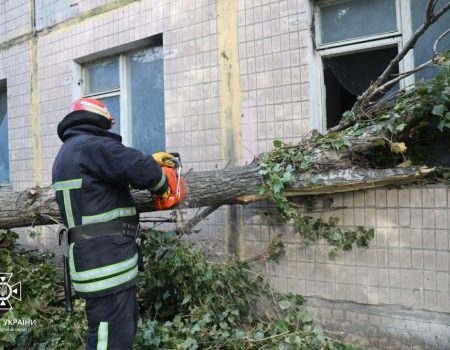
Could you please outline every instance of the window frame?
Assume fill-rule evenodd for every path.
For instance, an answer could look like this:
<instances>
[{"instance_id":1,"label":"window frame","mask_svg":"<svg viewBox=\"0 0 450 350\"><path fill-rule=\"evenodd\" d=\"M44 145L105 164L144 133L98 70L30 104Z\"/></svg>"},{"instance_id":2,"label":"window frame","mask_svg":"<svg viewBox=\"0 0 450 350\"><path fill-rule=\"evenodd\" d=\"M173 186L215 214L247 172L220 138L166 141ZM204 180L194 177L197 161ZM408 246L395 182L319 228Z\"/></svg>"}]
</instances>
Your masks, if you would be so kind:
<instances>
[{"instance_id":1,"label":"window frame","mask_svg":"<svg viewBox=\"0 0 450 350\"><path fill-rule=\"evenodd\" d=\"M356 38L325 44L320 44L320 7L345 2L349 0L310 0L312 21L313 25L312 48L312 52L313 64L310 66L314 73L310 75L315 81L310 82L311 86L311 96L317 96L317 101L311 101L312 107L312 126L322 132L326 131L327 120L326 109L326 95L323 71L323 59L335 56L391 47L396 45L399 51L403 48L404 44L413 34L411 16L411 4L410 0L394 0L396 5L397 32L377 34L364 37ZM402 73L414 69L414 52L412 48L399 64L399 72ZM415 81L414 75L411 75L400 81L400 88L404 88L412 85Z\"/></svg>"},{"instance_id":2,"label":"window frame","mask_svg":"<svg viewBox=\"0 0 450 350\"><path fill-rule=\"evenodd\" d=\"M73 58L72 65L72 99L75 100L82 97L107 97L115 94L119 95L121 123L121 134L124 145L132 147L133 143L133 136L131 108L129 104L130 99L128 94L119 93L122 90L130 93L129 85L130 81L127 73L128 69L126 56L138 51L160 47L162 55L163 67L165 66L168 55L164 42L163 33L159 33L154 35L115 46L110 47L103 50L92 52L87 55ZM85 67L90 64L113 58L119 57L119 89L108 90L97 93L85 94L86 77L86 72ZM164 83L163 96L165 101L165 93L166 87ZM166 133L164 129L164 136L166 139Z\"/></svg>"},{"instance_id":3,"label":"window frame","mask_svg":"<svg viewBox=\"0 0 450 350\"><path fill-rule=\"evenodd\" d=\"M124 145L131 146L133 142L132 130L130 125L131 115L128 104L129 98L127 91L129 91L129 80L127 76L128 66L126 55L136 51L142 50L143 48L120 53L113 56L105 57L89 62L81 66L82 82L88 82L88 71L86 65L104 61L114 57L118 57L119 84L119 88L112 89L88 94L85 93L86 87L85 83L81 88L81 95L84 97L98 99L110 97L119 96L120 114L120 128L119 132L122 137L122 141Z\"/></svg>"},{"instance_id":4,"label":"window frame","mask_svg":"<svg viewBox=\"0 0 450 350\"><path fill-rule=\"evenodd\" d=\"M315 1L314 10L314 17L318 20L314 22L316 23L314 30L315 30L316 45L317 45L316 49L318 50L355 44L365 42L370 42L381 39L389 38L402 35L403 24L397 19L402 17L401 1L397 0L394 0L395 2L397 25L396 31L385 33L368 35L368 36L361 37L333 42L326 44L321 44L321 36L320 7L327 6L348 2L350 0L321 0Z\"/></svg>"}]
</instances>

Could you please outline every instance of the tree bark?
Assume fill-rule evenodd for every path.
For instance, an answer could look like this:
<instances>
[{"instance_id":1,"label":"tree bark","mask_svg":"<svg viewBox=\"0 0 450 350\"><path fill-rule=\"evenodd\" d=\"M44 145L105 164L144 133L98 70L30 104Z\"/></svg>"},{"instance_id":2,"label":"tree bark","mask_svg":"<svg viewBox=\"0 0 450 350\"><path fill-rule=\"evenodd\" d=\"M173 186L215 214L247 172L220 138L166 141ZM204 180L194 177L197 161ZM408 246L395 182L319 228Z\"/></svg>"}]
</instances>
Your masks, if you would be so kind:
<instances>
[{"instance_id":1,"label":"tree bark","mask_svg":"<svg viewBox=\"0 0 450 350\"><path fill-rule=\"evenodd\" d=\"M211 171L189 173L186 178L187 196L182 205L183 207L194 208L208 206L217 206L229 204L245 204L264 199L258 193L263 180L259 172L259 166L256 162L240 167L235 167ZM376 169L337 169L324 171L315 175L314 183L311 182L311 174L297 174L297 182L285 192L287 196L298 196L349 191L384 186L390 184L404 184L413 182L423 177L432 170L424 167L410 167L408 168ZM49 187L28 189L22 192L0 192L0 229L45 225L59 223L60 217L53 190ZM133 196L136 202L139 212L150 212L155 210L149 191L134 191Z\"/></svg>"}]
</instances>

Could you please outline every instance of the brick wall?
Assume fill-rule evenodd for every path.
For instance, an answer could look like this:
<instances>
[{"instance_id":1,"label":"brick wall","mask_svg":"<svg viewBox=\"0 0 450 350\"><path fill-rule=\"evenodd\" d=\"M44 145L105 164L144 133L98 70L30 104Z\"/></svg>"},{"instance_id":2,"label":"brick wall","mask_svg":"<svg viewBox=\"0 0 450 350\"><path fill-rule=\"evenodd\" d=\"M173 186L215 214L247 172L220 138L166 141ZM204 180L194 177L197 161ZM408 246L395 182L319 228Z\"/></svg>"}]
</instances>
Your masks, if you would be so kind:
<instances>
[{"instance_id":1,"label":"brick wall","mask_svg":"<svg viewBox=\"0 0 450 350\"><path fill-rule=\"evenodd\" d=\"M354 344L359 344L368 350L374 349L393 350L419 350L423 349L432 350L444 350L450 348L450 339L448 335L450 331L450 315L446 313L438 313L428 311L406 310L400 307L391 305L387 306L379 306L359 304L337 301L332 301L311 297L307 299L306 306L318 321L323 324L329 335L335 339Z\"/></svg>"},{"instance_id":2,"label":"brick wall","mask_svg":"<svg viewBox=\"0 0 450 350\"><path fill-rule=\"evenodd\" d=\"M375 238L368 249L355 249L349 252L341 252L334 260L328 256L329 246L322 242L305 248L300 245L301 239L289 225L270 225L264 218L264 208L249 209L248 229L253 231L254 235L248 236L247 245L249 254L256 253L278 234L283 234L287 243L287 254L279 264L269 262L263 267L275 286L284 291L293 290L307 296L314 296L332 300L343 300L372 305L399 305L407 308L446 312L450 312L449 283L450 259L447 199L450 194L446 187L434 187L387 190L381 189L334 195L334 206L340 209L313 215L325 218L332 216L338 217L343 227L350 229L358 225L375 228Z\"/></svg>"},{"instance_id":3,"label":"brick wall","mask_svg":"<svg viewBox=\"0 0 450 350\"><path fill-rule=\"evenodd\" d=\"M239 53L243 101L242 105L243 155L244 160L250 161L254 156L273 148L273 142L276 138L287 142L297 140L311 128L307 50L309 32L307 22L306 1L270 1L238 1L238 12Z\"/></svg>"},{"instance_id":4,"label":"brick wall","mask_svg":"<svg viewBox=\"0 0 450 350\"><path fill-rule=\"evenodd\" d=\"M27 33L31 30L31 6L29 0L19 0L15 1L2 1L0 4L0 42L2 42L10 40Z\"/></svg>"},{"instance_id":5,"label":"brick wall","mask_svg":"<svg viewBox=\"0 0 450 350\"><path fill-rule=\"evenodd\" d=\"M8 112L9 134L9 141L10 177L13 190L25 189L33 184L33 171L31 135L31 126L29 117L31 100L30 89L31 84L30 65L30 44L26 42L1 51L0 56L0 79L7 79Z\"/></svg>"}]
</instances>

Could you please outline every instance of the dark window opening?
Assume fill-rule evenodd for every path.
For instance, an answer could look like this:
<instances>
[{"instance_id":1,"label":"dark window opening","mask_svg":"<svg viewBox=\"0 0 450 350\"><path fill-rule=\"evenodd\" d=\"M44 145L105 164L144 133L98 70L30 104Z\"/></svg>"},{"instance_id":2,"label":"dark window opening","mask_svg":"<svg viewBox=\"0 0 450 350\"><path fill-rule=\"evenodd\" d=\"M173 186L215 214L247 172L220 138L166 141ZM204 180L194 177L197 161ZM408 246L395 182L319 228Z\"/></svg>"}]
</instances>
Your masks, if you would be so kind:
<instances>
[{"instance_id":1,"label":"dark window opening","mask_svg":"<svg viewBox=\"0 0 450 350\"><path fill-rule=\"evenodd\" d=\"M7 101L6 80L0 80L0 184L9 183L10 178L9 173L9 157L8 134L8 116Z\"/></svg>"},{"instance_id":2,"label":"dark window opening","mask_svg":"<svg viewBox=\"0 0 450 350\"><path fill-rule=\"evenodd\" d=\"M333 127L339 123L343 113L351 108L355 102L358 95L365 91L372 81L376 79L384 70L392 59L397 55L397 47L392 47L375 50L354 53L331 57L323 59L325 92L326 94L327 128ZM398 90L398 83L390 89L388 93ZM393 75L398 74L398 67L394 70Z\"/></svg>"}]
</instances>

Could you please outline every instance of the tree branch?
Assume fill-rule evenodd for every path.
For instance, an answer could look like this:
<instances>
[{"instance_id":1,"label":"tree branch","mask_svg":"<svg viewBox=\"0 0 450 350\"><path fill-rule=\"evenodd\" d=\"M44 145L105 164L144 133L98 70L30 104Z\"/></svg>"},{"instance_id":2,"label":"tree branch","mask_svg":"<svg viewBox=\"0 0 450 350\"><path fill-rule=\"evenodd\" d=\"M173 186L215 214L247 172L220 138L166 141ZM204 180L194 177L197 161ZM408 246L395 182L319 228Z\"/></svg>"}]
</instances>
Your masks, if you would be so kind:
<instances>
[{"instance_id":1,"label":"tree branch","mask_svg":"<svg viewBox=\"0 0 450 350\"><path fill-rule=\"evenodd\" d=\"M450 33L450 28L448 29L440 35L434 43L433 46L433 57L439 56L438 55L439 53L437 51L437 46L440 41L441 40L448 34Z\"/></svg>"},{"instance_id":2,"label":"tree branch","mask_svg":"<svg viewBox=\"0 0 450 350\"><path fill-rule=\"evenodd\" d=\"M374 93L382 93L389 87L395 84L405 78L415 73L431 66L435 64L434 59L434 58L433 58L425 62L424 63L409 71L401 73L395 78L388 81L374 90Z\"/></svg>"},{"instance_id":3,"label":"tree branch","mask_svg":"<svg viewBox=\"0 0 450 350\"><path fill-rule=\"evenodd\" d=\"M446 35L450 33L450 29L448 29L439 36L435 41L433 45L433 57L429 60L425 62L413 69L409 71L401 73L395 78L388 81L382 85L375 89L374 93L384 92L387 88L393 85L406 77L418 72L435 64L438 59L440 54L437 50L437 45Z\"/></svg>"},{"instance_id":4,"label":"tree branch","mask_svg":"<svg viewBox=\"0 0 450 350\"><path fill-rule=\"evenodd\" d=\"M201 221L218 209L221 205L215 205L217 206L212 206L208 207L203 210L197 215L190 219L188 222L184 223L178 227L177 228L175 232L176 232L177 236L181 237L185 234L190 234L192 229Z\"/></svg>"}]
</instances>

